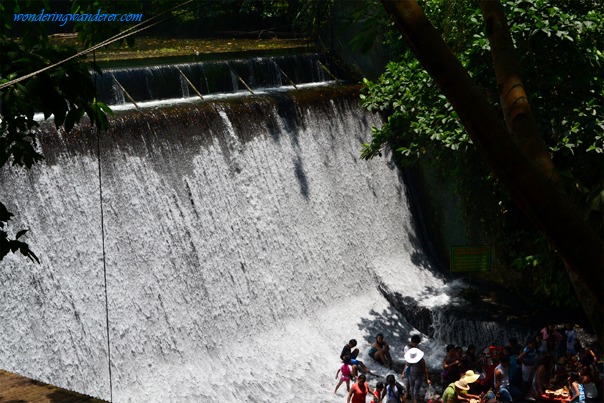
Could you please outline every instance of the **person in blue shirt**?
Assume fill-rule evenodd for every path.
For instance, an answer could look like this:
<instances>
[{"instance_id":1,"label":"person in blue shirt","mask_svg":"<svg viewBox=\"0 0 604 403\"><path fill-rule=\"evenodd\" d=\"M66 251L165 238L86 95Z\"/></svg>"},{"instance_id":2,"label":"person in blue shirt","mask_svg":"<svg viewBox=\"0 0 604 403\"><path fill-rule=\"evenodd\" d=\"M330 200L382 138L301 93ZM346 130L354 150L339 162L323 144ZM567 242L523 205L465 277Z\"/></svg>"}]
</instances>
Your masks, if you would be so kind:
<instances>
[{"instance_id":1,"label":"person in blue shirt","mask_svg":"<svg viewBox=\"0 0 604 403\"><path fill-rule=\"evenodd\" d=\"M535 364L536 364L538 355L536 347L536 342L534 338L528 339L527 345L524 349L522 353L517 357L517 360L522 363L522 370L523 388L527 389L531 385L535 370Z\"/></svg>"},{"instance_id":2,"label":"person in blue shirt","mask_svg":"<svg viewBox=\"0 0 604 403\"><path fill-rule=\"evenodd\" d=\"M586 400L583 384L580 383L579 379L579 375L576 373L571 373L568 379L570 388L570 398L569 402L579 402L583 403L587 401Z\"/></svg>"}]
</instances>

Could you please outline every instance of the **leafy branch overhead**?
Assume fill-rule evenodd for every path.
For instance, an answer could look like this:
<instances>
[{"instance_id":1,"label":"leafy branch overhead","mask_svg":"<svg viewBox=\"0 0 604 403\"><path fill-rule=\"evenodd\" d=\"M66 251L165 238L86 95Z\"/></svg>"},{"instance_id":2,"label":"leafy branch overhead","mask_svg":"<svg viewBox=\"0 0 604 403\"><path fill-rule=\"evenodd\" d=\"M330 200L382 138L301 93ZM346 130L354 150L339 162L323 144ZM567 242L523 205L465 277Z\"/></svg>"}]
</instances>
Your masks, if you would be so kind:
<instances>
[{"instance_id":1,"label":"leafy branch overhead","mask_svg":"<svg viewBox=\"0 0 604 403\"><path fill-rule=\"evenodd\" d=\"M604 151L604 80L600 77L604 65L604 34L604 14L595 7L588 7L593 1L583 0L564 2L549 0L530 1L514 0L503 3L520 60L526 89L543 136L560 170L575 178L577 187L591 180L582 178L585 164L591 165L593 172ZM389 63L384 74L374 82L366 80L362 102L367 109L381 111L387 116L387 124L375 131L372 141L363 147L363 157L370 158L377 155L384 146L393 145L410 164L427 148L434 149L464 150L471 142L447 101L421 66L410 53L406 52L396 60ZM479 9L470 2L453 2L435 1L426 3L423 7L429 18L437 24L462 64L482 87L492 103L498 108L499 101L490 60L489 47ZM450 4L456 4L465 11L466 18L455 19ZM403 41L399 35L393 39ZM390 46L401 46L392 42ZM462 39L460 32L466 33Z\"/></svg>"},{"instance_id":2,"label":"leafy branch overhead","mask_svg":"<svg viewBox=\"0 0 604 403\"><path fill-rule=\"evenodd\" d=\"M95 100L96 92L91 73L91 66L82 58L75 58L54 68L35 75L26 80L12 84L0 90L0 168L9 163L27 168L40 161L44 158L36 148L36 136L35 127L39 125L34 115L40 112L46 120L52 117L55 125L69 132L86 114L90 122L103 131L108 125L107 114L112 111L104 104ZM64 60L76 54L76 48L49 44L45 24L29 24L25 30L21 26L22 35L18 37L8 36L13 26L13 13L28 12L23 7L29 4L13 0L0 2L0 24L3 29L0 33L0 54L2 58L0 65L0 85L6 84L14 80ZM7 230L9 220L13 215L0 203L0 261L7 253L19 251L33 261L38 261L36 255L31 251L26 243L19 240L27 230L18 231L14 239L9 238ZM44 2L42 6L48 8L48 3Z\"/></svg>"},{"instance_id":3,"label":"leafy branch overhead","mask_svg":"<svg viewBox=\"0 0 604 403\"><path fill-rule=\"evenodd\" d=\"M0 203L0 261L10 252L15 253L18 251L23 255L35 262L39 263L39 259L25 242L19 241L19 238L25 234L28 230L21 230L15 235L15 239L9 239L6 231L5 230L7 223L13 215L12 213L8 212L4 204Z\"/></svg>"},{"instance_id":4,"label":"leafy branch overhead","mask_svg":"<svg viewBox=\"0 0 604 403\"><path fill-rule=\"evenodd\" d=\"M550 77L539 85L539 81L533 82L538 90L556 89L541 101L555 110L560 116L547 115L548 111L542 109L534 112L542 130L529 118L530 110L523 106L524 122L517 120L506 89L513 82L522 85L515 67L521 64L516 62L508 30L500 28L507 24L504 11L499 2L479 0L485 18L488 36L497 77L497 95L505 102L502 113L493 108L494 98L487 89L493 86L483 86L478 76L472 76L472 71L457 58L414 0L401 1L383 0L383 4L399 32L405 36L410 48L453 106L482 159L516 205L540 233L547 238L550 246L563 263L569 279L600 341L604 343L604 294L601 282L594 282L593 278L601 278L604 261L604 249L597 231L587 223L566 193L562 191L556 176L549 176L541 163L542 153L523 148L527 143L519 143L520 139L539 139L547 136L551 142L552 122L571 116L574 109L567 106L558 109L556 103L566 104L564 96L580 98L583 103L588 98L595 98L595 103L601 103L601 90L594 94L589 83L580 81L585 87L567 87L565 83ZM594 166L601 168L594 175L592 171L575 171L584 179L596 179L590 184L596 188L602 186L602 158L592 149L579 149L587 159L595 155ZM567 7L555 10L564 13L571 10L582 16L581 9L588 1L557 4ZM597 79L600 70L595 71L593 67L602 63L584 63L582 73L590 79ZM601 30L597 30L586 42L599 48L602 42ZM571 69L577 75L576 65L558 66L562 77L568 76ZM542 31L532 30L527 40L543 40ZM571 59L582 61L570 46L567 50ZM587 133L587 139L598 138L602 130ZM520 91L516 99L525 102L524 91ZM542 7L547 1L535 1L537 8ZM542 72L548 70L544 62L539 66ZM569 186L569 193L576 190L576 186ZM589 20L594 15L588 12L585 18ZM573 35L556 36L563 39ZM501 63L501 56L508 63ZM515 1L519 6L525 2ZM586 23L580 27L593 26Z\"/></svg>"},{"instance_id":5,"label":"leafy branch overhead","mask_svg":"<svg viewBox=\"0 0 604 403\"><path fill-rule=\"evenodd\" d=\"M556 170L560 182L584 217L601 237L604 233L602 217L604 210L604 81L601 73L604 68L604 13L594 0L561 1L557 0L510 0L502 2L521 69L521 76L532 113ZM450 173L453 168L450 161L464 161L454 177L458 192L466 194L470 188L490 188L493 195L492 208L499 211L500 232L505 233L498 241L508 252L506 256L514 267L522 267L545 279L544 270L555 270L552 260L546 257L552 252L545 242L534 249L529 230L514 223L521 221L512 214L511 201L486 169L470 172L468 162L476 150L453 107L405 44L399 32L391 31L386 36L388 47L401 51L387 66L382 76L374 81L365 80L361 102L367 109L381 113L385 123L380 127L373 128L372 139L362 147L362 157L368 159L381 154L385 147L391 149L402 165L413 165L427 155L432 164L439 164ZM464 68L481 88L494 110L501 111L498 87L491 60L489 41L485 32L485 23L476 1L422 1L423 11L435 25ZM539 272L524 263L526 255L539 257ZM553 297L553 302L572 303L572 299ZM506 116L500 111L502 122Z\"/></svg>"}]
</instances>

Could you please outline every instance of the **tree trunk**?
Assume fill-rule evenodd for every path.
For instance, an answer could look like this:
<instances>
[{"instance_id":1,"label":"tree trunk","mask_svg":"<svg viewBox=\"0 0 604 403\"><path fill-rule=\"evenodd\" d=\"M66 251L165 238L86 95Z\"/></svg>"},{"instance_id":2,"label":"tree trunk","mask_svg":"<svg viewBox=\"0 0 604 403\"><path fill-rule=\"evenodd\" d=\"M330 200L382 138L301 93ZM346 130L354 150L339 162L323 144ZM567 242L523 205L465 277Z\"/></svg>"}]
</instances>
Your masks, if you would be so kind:
<instances>
[{"instance_id":1,"label":"tree trunk","mask_svg":"<svg viewBox=\"0 0 604 403\"><path fill-rule=\"evenodd\" d=\"M500 0L480 0L479 4L486 24L486 30L489 41L502 109L507 127L512 139L521 150L537 167L545 176L554 182L558 182L558 177L554 169L554 165L549 154L531 110L521 77L521 70Z\"/></svg>"},{"instance_id":2,"label":"tree trunk","mask_svg":"<svg viewBox=\"0 0 604 403\"><path fill-rule=\"evenodd\" d=\"M537 168L511 139L499 116L491 107L482 91L472 79L425 16L415 0L382 0L383 5L423 66L435 81L459 115L461 121L482 157L522 211L527 215L553 246L566 265L571 280L601 344L604 340L604 284L602 280L604 268L604 245L597 235L582 219L568 198L544 175Z\"/></svg>"}]
</instances>

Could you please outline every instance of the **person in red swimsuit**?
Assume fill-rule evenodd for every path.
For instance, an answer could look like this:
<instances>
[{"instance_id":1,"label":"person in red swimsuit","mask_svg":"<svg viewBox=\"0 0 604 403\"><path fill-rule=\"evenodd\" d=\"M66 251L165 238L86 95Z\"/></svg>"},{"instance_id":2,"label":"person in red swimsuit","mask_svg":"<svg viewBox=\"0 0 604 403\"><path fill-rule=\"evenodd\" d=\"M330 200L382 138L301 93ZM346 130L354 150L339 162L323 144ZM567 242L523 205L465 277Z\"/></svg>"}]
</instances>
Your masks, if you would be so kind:
<instances>
[{"instance_id":1,"label":"person in red swimsuit","mask_svg":"<svg viewBox=\"0 0 604 403\"><path fill-rule=\"evenodd\" d=\"M352 385L347 398L347 403L365 403L367 394L372 392L367 382L366 383L366 378L364 374L360 374L356 383Z\"/></svg>"}]
</instances>

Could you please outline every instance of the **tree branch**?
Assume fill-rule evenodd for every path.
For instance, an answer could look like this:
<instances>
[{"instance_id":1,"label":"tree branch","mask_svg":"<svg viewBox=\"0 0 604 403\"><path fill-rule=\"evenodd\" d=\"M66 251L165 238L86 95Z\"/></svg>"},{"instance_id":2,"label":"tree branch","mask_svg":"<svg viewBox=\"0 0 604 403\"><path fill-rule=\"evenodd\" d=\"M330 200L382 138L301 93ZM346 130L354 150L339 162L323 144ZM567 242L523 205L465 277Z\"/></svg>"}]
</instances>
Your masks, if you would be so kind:
<instances>
[{"instance_id":1,"label":"tree branch","mask_svg":"<svg viewBox=\"0 0 604 403\"><path fill-rule=\"evenodd\" d=\"M545 176L557 184L558 178L554 166L531 110L521 77L521 70L502 5L499 0L480 0L479 5L485 21L487 36L489 41L502 109L507 127L512 139L521 150L537 167Z\"/></svg>"},{"instance_id":2,"label":"tree branch","mask_svg":"<svg viewBox=\"0 0 604 403\"><path fill-rule=\"evenodd\" d=\"M415 0L382 0L383 5L423 66L441 89L454 108L480 154L520 208L549 241L565 263L571 280L600 342L604 344L604 284L601 280L604 267L604 245L597 235L582 219L566 195L560 192L551 181L544 176L511 139L499 116L493 109L480 88L472 79L428 20Z\"/></svg>"}]
</instances>

